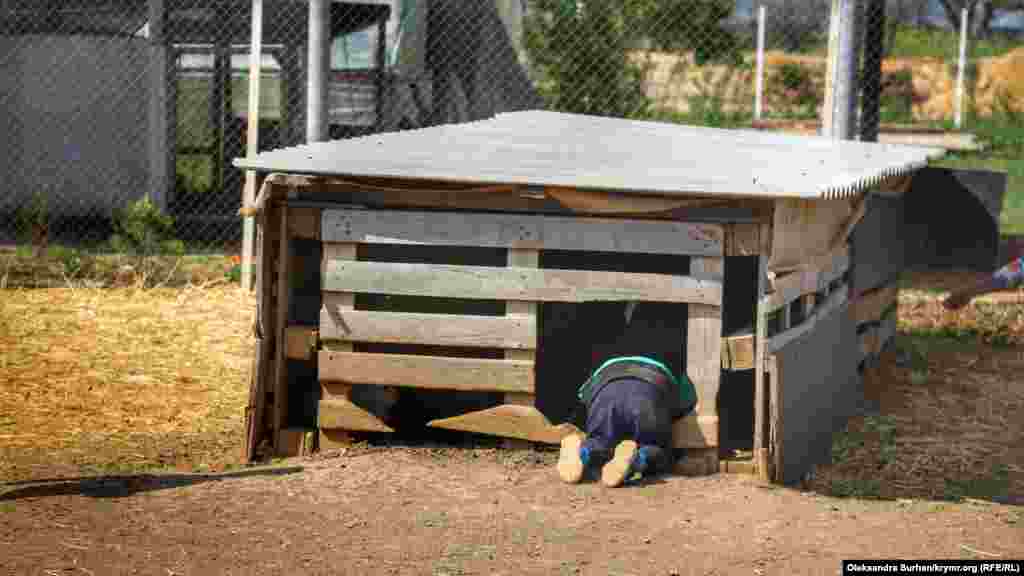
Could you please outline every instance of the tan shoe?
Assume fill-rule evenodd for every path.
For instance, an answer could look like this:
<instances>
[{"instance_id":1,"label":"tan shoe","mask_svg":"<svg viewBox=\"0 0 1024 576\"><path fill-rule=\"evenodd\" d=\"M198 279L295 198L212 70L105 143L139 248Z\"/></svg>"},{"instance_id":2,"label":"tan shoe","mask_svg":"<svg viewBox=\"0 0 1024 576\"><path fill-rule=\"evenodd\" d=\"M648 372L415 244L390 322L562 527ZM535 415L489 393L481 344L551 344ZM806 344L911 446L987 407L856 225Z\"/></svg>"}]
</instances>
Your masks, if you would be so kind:
<instances>
[{"instance_id":1,"label":"tan shoe","mask_svg":"<svg viewBox=\"0 0 1024 576\"><path fill-rule=\"evenodd\" d=\"M622 485L628 478L632 470L631 466L638 450L638 446L636 442L631 440L623 440L615 449L613 458L602 467L601 482L608 487L617 487Z\"/></svg>"},{"instance_id":2,"label":"tan shoe","mask_svg":"<svg viewBox=\"0 0 1024 576\"><path fill-rule=\"evenodd\" d=\"M584 464L579 453L583 442L583 437L578 434L571 434L562 438L560 445L560 454L557 466L558 473L561 479L567 483L580 483L584 472Z\"/></svg>"}]
</instances>

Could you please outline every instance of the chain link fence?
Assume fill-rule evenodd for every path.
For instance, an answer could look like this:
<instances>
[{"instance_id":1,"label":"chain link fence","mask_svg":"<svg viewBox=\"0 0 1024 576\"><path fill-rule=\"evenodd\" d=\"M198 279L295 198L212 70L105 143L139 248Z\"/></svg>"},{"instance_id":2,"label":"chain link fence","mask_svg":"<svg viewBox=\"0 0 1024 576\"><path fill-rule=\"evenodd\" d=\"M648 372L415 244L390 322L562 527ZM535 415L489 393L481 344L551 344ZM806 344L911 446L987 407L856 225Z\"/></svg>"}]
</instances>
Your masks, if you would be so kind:
<instances>
[{"instance_id":1,"label":"chain link fence","mask_svg":"<svg viewBox=\"0 0 1024 576\"><path fill-rule=\"evenodd\" d=\"M330 16L329 135L333 139L477 119L502 111L535 108L678 123L816 133L825 96L831 0L398 0L371 2L332 2ZM45 254L45 246L68 245L114 251L159 239L178 250L236 252L242 235L237 211L245 178L230 163L246 151L251 1L241 0L0 0L0 183L0 247L35 247L34 255ZM1014 162L1023 150L1019 117L1024 110L1024 12L1020 3L970 0L854 0L858 2L858 136L864 139L944 138L957 163L1022 171ZM261 151L305 142L308 5L303 0L264 0L259 135ZM954 130L959 109L961 127L989 150L981 156ZM959 59L961 9L969 10L966 59ZM759 17L763 13L763 59L759 60ZM961 68L963 105L956 105Z\"/></svg>"}]
</instances>

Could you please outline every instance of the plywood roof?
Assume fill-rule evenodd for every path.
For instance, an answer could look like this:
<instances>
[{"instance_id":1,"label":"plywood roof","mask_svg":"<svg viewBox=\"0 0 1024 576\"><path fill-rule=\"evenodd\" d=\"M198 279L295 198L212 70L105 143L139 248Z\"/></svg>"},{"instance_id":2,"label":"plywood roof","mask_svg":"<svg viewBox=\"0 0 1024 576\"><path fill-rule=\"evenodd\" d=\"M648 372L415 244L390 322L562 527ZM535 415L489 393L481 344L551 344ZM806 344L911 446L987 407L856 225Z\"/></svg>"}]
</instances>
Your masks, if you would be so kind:
<instances>
[{"instance_id":1,"label":"plywood roof","mask_svg":"<svg viewBox=\"0 0 1024 576\"><path fill-rule=\"evenodd\" d=\"M487 120L305 145L265 152L252 159L237 159L235 166L261 171L330 176L359 176L438 180L471 184L514 184L567 187L664 195L702 195L744 197L836 198L848 196L890 177L904 174L924 166L929 158L941 155L942 150L745 130L729 130L538 111L503 113Z\"/></svg>"}]
</instances>

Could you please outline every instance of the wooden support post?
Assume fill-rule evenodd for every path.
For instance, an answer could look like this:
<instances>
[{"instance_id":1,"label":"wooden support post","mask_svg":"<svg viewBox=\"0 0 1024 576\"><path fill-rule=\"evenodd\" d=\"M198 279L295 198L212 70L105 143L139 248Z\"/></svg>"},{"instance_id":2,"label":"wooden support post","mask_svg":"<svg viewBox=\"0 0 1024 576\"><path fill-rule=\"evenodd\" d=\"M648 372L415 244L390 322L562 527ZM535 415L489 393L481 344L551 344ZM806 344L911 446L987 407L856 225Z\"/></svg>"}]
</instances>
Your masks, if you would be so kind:
<instances>
[{"instance_id":1,"label":"wooden support post","mask_svg":"<svg viewBox=\"0 0 1024 576\"><path fill-rule=\"evenodd\" d=\"M247 424L246 460L251 461L257 458L259 448L266 437L266 430L269 420L266 413L267 397L272 379L276 374L276 356L271 354L275 343L275 324L273 311L275 278L273 274L279 228L276 224L277 208L268 204L260 218L262 225L257 229L260 261L256 268L257 276L257 312L255 320L256 344L254 374L248 409Z\"/></svg>"},{"instance_id":2,"label":"wooden support post","mask_svg":"<svg viewBox=\"0 0 1024 576\"><path fill-rule=\"evenodd\" d=\"M769 225L764 224L761 231L761 247L758 266L757 291L756 289L757 306L755 318L755 357L754 364L755 370L754 443L754 461L758 478L763 481L770 481L769 456L767 426L768 421L767 406L767 392L765 384L765 343L767 338L766 303L767 263L770 249L769 240L771 232Z\"/></svg>"},{"instance_id":3,"label":"wooden support post","mask_svg":"<svg viewBox=\"0 0 1024 576\"><path fill-rule=\"evenodd\" d=\"M508 248L507 263L508 267L535 268L539 267L539 250L530 249ZM506 317L523 317L528 318L536 325L538 306L537 302L511 301L506 301ZM503 401L507 404L523 405L531 407L535 406L536 400L535 394L513 393L506 393ZM535 362L536 352L536 343L530 350L505 350L505 359L526 360ZM506 448L527 448L529 444L521 440L510 439L505 442Z\"/></svg>"},{"instance_id":4,"label":"wooden support post","mask_svg":"<svg viewBox=\"0 0 1024 576\"><path fill-rule=\"evenodd\" d=\"M276 454L281 454L282 445L280 441L280 433L287 426L288 404L288 377L286 351L287 323L291 292L290 272L292 259L290 237L288 231L288 206L282 206L280 210L278 259L277 266L277 296L275 302L276 313L275 332L275 365L274 407L272 423L274 448Z\"/></svg>"},{"instance_id":5,"label":"wooden support post","mask_svg":"<svg viewBox=\"0 0 1024 576\"><path fill-rule=\"evenodd\" d=\"M780 443L783 423L781 413L782 383L779 378L779 373L775 355L766 356L766 371L770 377L769 400L769 436L767 440L770 450L770 480L776 482L781 481L783 473L783 459Z\"/></svg>"},{"instance_id":6,"label":"wooden support post","mask_svg":"<svg viewBox=\"0 0 1024 576\"><path fill-rule=\"evenodd\" d=\"M333 260L357 260L357 243L334 243L323 244L322 265L322 277L328 261ZM350 442L348 431L319 427L319 450L328 450L347 446ZM351 395L351 385L329 382L321 382L322 402L336 399L348 401ZM354 309L355 297L354 293L339 293L333 303L335 308L341 311ZM352 344L347 342L332 343L332 350L346 352L354 351Z\"/></svg>"},{"instance_id":7,"label":"wooden support post","mask_svg":"<svg viewBox=\"0 0 1024 576\"><path fill-rule=\"evenodd\" d=\"M722 306L699 305L690 303L688 307L687 340L686 360L687 364L687 374L695 386L699 398L695 412L699 417L717 417L717 399L720 385L721 367ZM691 261L690 274L694 276L710 277L721 282L724 276L724 258L714 258L692 257ZM711 448L700 450L691 450L688 459L692 461L703 460L706 474L718 472L718 445Z\"/></svg>"}]
</instances>

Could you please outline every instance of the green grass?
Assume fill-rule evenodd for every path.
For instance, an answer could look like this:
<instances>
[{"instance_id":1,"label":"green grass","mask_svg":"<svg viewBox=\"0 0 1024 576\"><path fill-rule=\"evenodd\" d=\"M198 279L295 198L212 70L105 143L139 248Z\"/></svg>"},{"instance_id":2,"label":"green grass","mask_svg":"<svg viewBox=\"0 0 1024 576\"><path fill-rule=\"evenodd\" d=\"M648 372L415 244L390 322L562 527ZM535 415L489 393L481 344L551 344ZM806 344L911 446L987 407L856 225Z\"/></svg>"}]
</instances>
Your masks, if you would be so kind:
<instances>
[{"instance_id":1,"label":"green grass","mask_svg":"<svg viewBox=\"0 0 1024 576\"><path fill-rule=\"evenodd\" d=\"M1000 221L1000 232L1004 235L1024 234L1024 118L1016 114L1000 114L991 117L981 118L976 117L968 119L967 128L986 148L980 152L951 153L934 164L961 169L979 169L1001 171L1007 173L1007 184Z\"/></svg>"}]
</instances>

